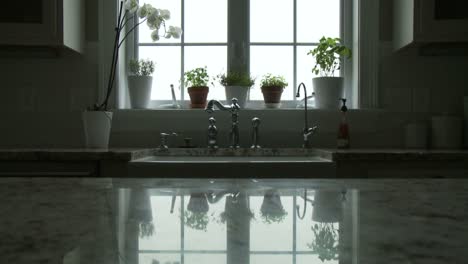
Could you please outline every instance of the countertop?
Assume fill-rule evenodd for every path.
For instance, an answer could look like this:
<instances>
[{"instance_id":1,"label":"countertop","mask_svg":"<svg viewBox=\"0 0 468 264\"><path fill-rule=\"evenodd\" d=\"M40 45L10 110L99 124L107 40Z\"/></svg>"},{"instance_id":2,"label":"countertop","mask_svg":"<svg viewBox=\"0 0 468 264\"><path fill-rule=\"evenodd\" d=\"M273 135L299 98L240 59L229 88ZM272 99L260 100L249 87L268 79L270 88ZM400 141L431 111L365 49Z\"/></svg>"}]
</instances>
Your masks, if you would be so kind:
<instances>
[{"instance_id":1,"label":"countertop","mask_svg":"<svg viewBox=\"0 0 468 264\"><path fill-rule=\"evenodd\" d=\"M289 155L293 156L312 155L316 154L323 158L327 159L334 162L343 161L468 161L468 150L417 150L395 149L353 149L343 150L320 148L310 150L294 149L269 149L265 148L259 152L254 150L244 149L237 150L221 149L214 152L207 152L206 149L174 149L178 156L184 151L191 156L201 152L205 155L221 155L225 156L230 155L256 155L264 153L265 156ZM92 161L105 160L130 161L147 157L152 155L157 151L153 148L120 148L98 149L88 149L84 148L64 149L56 148L58 149L0 149L0 161Z\"/></svg>"},{"instance_id":2,"label":"countertop","mask_svg":"<svg viewBox=\"0 0 468 264\"><path fill-rule=\"evenodd\" d=\"M55 149L0 149L0 161L91 161L108 160L129 161L145 157L151 155L151 149L139 148L121 148L99 149L76 148L70 149L59 148Z\"/></svg>"}]
</instances>

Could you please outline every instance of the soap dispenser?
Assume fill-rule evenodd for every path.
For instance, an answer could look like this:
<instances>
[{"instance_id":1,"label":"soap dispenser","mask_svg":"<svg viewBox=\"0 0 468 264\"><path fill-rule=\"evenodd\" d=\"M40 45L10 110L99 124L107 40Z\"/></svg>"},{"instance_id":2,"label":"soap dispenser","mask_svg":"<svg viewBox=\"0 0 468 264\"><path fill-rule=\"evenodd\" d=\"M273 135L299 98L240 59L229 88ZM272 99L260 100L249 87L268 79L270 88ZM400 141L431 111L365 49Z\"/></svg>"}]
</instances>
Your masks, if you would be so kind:
<instances>
[{"instance_id":1,"label":"soap dispenser","mask_svg":"<svg viewBox=\"0 0 468 264\"><path fill-rule=\"evenodd\" d=\"M347 112L346 99L342 98L344 99L341 99L342 103L341 112L342 115L340 124L339 125L337 139L337 148L342 149L348 149L350 146L349 127L347 119Z\"/></svg>"}]
</instances>

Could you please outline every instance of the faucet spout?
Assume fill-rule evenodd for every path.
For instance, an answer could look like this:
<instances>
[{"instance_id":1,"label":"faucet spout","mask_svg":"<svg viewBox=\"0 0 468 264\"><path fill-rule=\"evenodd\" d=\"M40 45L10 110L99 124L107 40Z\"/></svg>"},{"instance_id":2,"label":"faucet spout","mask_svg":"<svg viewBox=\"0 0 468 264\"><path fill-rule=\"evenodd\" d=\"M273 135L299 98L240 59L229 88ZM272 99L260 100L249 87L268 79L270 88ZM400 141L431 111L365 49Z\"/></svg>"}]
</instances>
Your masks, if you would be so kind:
<instances>
[{"instance_id":1,"label":"faucet spout","mask_svg":"<svg viewBox=\"0 0 468 264\"><path fill-rule=\"evenodd\" d=\"M208 113L213 113L215 109L215 105L219 110L226 111L227 111L231 109L231 106L226 106L220 103L219 101L215 100L210 100L207 104L205 111Z\"/></svg>"},{"instance_id":2,"label":"faucet spout","mask_svg":"<svg viewBox=\"0 0 468 264\"><path fill-rule=\"evenodd\" d=\"M300 91L301 87L303 88L304 92L304 119L303 138L303 147L306 148L310 148L309 137L310 135L314 134L318 127L316 126L309 128L308 123L308 118L307 113L308 115L307 98L307 91L306 87L304 83L300 83L300 84L297 89L296 97L300 97Z\"/></svg>"}]
</instances>

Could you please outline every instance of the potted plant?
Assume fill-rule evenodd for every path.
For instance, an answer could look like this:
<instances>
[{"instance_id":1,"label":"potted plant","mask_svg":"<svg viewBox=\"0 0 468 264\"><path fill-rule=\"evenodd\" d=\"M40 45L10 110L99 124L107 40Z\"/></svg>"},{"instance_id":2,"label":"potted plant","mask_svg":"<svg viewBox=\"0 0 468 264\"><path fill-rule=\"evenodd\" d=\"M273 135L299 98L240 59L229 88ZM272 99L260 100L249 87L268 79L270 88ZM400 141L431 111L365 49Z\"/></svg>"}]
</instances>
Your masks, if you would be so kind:
<instances>
[{"instance_id":1,"label":"potted plant","mask_svg":"<svg viewBox=\"0 0 468 264\"><path fill-rule=\"evenodd\" d=\"M287 213L284 209L282 205L280 194L277 190L270 190L265 193L263 201L261 207L260 211L264 222L269 224L274 223L279 223L283 221L287 215Z\"/></svg>"},{"instance_id":2,"label":"potted plant","mask_svg":"<svg viewBox=\"0 0 468 264\"><path fill-rule=\"evenodd\" d=\"M343 203L345 199L345 195L343 192L334 190L316 190L313 204L314 208L312 214L312 220L317 222L326 223L336 223L341 221L342 217Z\"/></svg>"},{"instance_id":3,"label":"potted plant","mask_svg":"<svg viewBox=\"0 0 468 264\"><path fill-rule=\"evenodd\" d=\"M158 9L148 4L138 5L138 0L126 0L125 3L120 1L119 11L115 33L114 45L112 51L112 59L108 78L106 94L102 102L95 104L82 113L82 117L85 137L86 147L95 148L107 148L109 140L113 113L109 111L109 99L113 91L119 56L119 50L122 45L131 32L141 24L145 22L152 31L151 36L153 41L157 41L162 35L166 38L179 38L182 33L181 28L169 26L167 30L165 22L170 19L170 10ZM128 21L133 20L137 16L141 20L132 27L126 27Z\"/></svg>"},{"instance_id":4,"label":"potted plant","mask_svg":"<svg viewBox=\"0 0 468 264\"><path fill-rule=\"evenodd\" d=\"M284 89L288 84L283 76L278 75L276 76L271 74L267 74L263 76L260 84L262 92L264 98L265 106L268 108L279 108L280 104L281 96Z\"/></svg>"},{"instance_id":5,"label":"potted plant","mask_svg":"<svg viewBox=\"0 0 468 264\"><path fill-rule=\"evenodd\" d=\"M131 75L128 78L128 83L130 100L132 108L147 108L150 100L151 90L153 80L152 75L154 71L154 65L153 61L149 60L137 60L131 59L129 63L129 71Z\"/></svg>"},{"instance_id":6,"label":"potted plant","mask_svg":"<svg viewBox=\"0 0 468 264\"><path fill-rule=\"evenodd\" d=\"M254 85L255 81L248 73L237 72L231 71L230 73L218 75L219 83L224 86L226 95L226 101L229 102L234 98L238 98L238 103L241 107L245 107L246 102L248 93L250 88Z\"/></svg>"},{"instance_id":7,"label":"potted plant","mask_svg":"<svg viewBox=\"0 0 468 264\"><path fill-rule=\"evenodd\" d=\"M207 101L207 95L209 91L208 83L209 81L209 76L207 72L207 68L206 66L203 68L201 67L193 69L184 73L184 83L190 96L191 104L190 103L191 108L205 108Z\"/></svg>"},{"instance_id":8,"label":"potted plant","mask_svg":"<svg viewBox=\"0 0 468 264\"><path fill-rule=\"evenodd\" d=\"M316 60L315 65L312 71L315 75L320 75L320 77L313 78L313 85L315 96L315 100L316 108L327 109L338 109L340 106L340 101L343 97L344 88L344 79L341 77L334 77L336 71L341 69L341 65L343 58L351 58L352 54L351 50L342 44L340 38L331 38L321 37L319 44L315 49L309 51L307 55L312 55Z\"/></svg>"}]
</instances>

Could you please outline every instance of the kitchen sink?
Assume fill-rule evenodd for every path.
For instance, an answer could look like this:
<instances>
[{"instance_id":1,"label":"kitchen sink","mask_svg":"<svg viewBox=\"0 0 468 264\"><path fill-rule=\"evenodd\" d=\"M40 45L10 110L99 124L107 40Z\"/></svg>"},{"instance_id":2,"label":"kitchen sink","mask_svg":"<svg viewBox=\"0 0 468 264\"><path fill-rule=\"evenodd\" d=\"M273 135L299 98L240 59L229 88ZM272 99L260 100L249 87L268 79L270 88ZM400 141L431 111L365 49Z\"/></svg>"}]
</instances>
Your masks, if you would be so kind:
<instances>
[{"instance_id":1,"label":"kitchen sink","mask_svg":"<svg viewBox=\"0 0 468 264\"><path fill-rule=\"evenodd\" d=\"M155 149L151 155L143 158L131 161L129 165L129 174L136 177L198 177L219 178L268 177L266 178L288 177L303 178L316 177L321 178L333 176L335 171L335 165L330 159L323 155L319 151L312 149L302 149L282 148L274 149L270 148L258 149L214 149L200 148L198 149L171 149L165 150Z\"/></svg>"}]
</instances>

